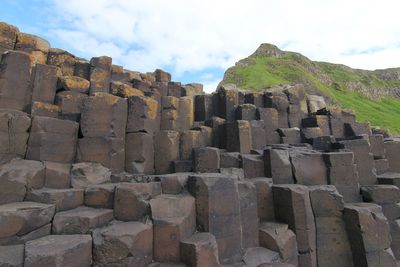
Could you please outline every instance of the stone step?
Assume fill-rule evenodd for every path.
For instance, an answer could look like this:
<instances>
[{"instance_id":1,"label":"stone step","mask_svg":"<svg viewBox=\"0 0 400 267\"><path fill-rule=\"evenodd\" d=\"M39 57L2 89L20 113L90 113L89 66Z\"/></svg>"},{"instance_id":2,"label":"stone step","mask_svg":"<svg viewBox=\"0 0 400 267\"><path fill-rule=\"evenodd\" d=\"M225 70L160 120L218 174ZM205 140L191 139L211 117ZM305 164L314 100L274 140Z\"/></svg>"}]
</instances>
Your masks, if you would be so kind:
<instances>
[{"instance_id":1,"label":"stone step","mask_svg":"<svg viewBox=\"0 0 400 267\"><path fill-rule=\"evenodd\" d=\"M244 252L243 261L244 262L246 267L257 267L262 265L263 264L267 264L266 267L269 264L276 263L280 263L281 261L279 254L279 253L270 250L265 248L260 247L256 247L254 248L250 248L248 249ZM275 265L270 265L273 266Z\"/></svg>"},{"instance_id":2,"label":"stone step","mask_svg":"<svg viewBox=\"0 0 400 267\"><path fill-rule=\"evenodd\" d=\"M9 162L1 166L0 167L0 204L4 204L9 203L23 201L28 190L32 188L38 189L43 187L45 170L42 162L38 161L17 159L14 159Z\"/></svg>"},{"instance_id":3,"label":"stone step","mask_svg":"<svg viewBox=\"0 0 400 267\"><path fill-rule=\"evenodd\" d=\"M93 266L147 266L152 261L153 249L153 228L151 224L146 224L139 222L113 222L108 226L101 228L95 229L92 234L93 236Z\"/></svg>"},{"instance_id":4,"label":"stone step","mask_svg":"<svg viewBox=\"0 0 400 267\"><path fill-rule=\"evenodd\" d=\"M283 262L288 262L297 265L297 257L298 251L296 239L296 235L289 229L287 224L272 222L261 222L259 228L259 234L260 246L279 253L280 256Z\"/></svg>"},{"instance_id":5,"label":"stone step","mask_svg":"<svg viewBox=\"0 0 400 267\"><path fill-rule=\"evenodd\" d=\"M101 208L112 209L114 206L114 196L116 184L102 184L100 185L96 185L90 186L85 189L84 198L84 202L86 206L89 206L95 208Z\"/></svg>"},{"instance_id":6,"label":"stone step","mask_svg":"<svg viewBox=\"0 0 400 267\"><path fill-rule=\"evenodd\" d=\"M154 197L161 194L162 190L160 182L153 182L149 183L121 183L117 185L115 190L114 207L114 215L117 220L124 221L136 221L141 219L145 216L149 216L150 214L149 200Z\"/></svg>"},{"instance_id":7,"label":"stone step","mask_svg":"<svg viewBox=\"0 0 400 267\"><path fill-rule=\"evenodd\" d=\"M0 246L0 266L15 267L23 267L24 263L24 245L13 245L11 246Z\"/></svg>"},{"instance_id":8,"label":"stone step","mask_svg":"<svg viewBox=\"0 0 400 267\"><path fill-rule=\"evenodd\" d=\"M385 172L387 173L379 174L377 177L379 185L380 184L387 184L394 185L398 187L400 187L400 173L394 172Z\"/></svg>"},{"instance_id":9,"label":"stone step","mask_svg":"<svg viewBox=\"0 0 400 267\"><path fill-rule=\"evenodd\" d=\"M0 244L16 244L21 243L20 239L25 240L36 236L32 233L43 227L47 228L53 218L55 211L54 205L31 202L17 202L0 205Z\"/></svg>"},{"instance_id":10,"label":"stone step","mask_svg":"<svg viewBox=\"0 0 400 267\"><path fill-rule=\"evenodd\" d=\"M355 266L386 266L394 267L396 264L395 259L391 250L390 247L391 240L389 224L385 216L383 216L381 207L372 203L358 203L354 204L345 204L344 217L347 232L350 233L349 238Z\"/></svg>"},{"instance_id":11,"label":"stone step","mask_svg":"<svg viewBox=\"0 0 400 267\"><path fill-rule=\"evenodd\" d=\"M91 229L101 227L105 225L113 219L113 209L99 209L87 207L82 206L75 209L70 210L57 213L54 217L52 231L53 234L84 234L89 233Z\"/></svg>"},{"instance_id":12,"label":"stone step","mask_svg":"<svg viewBox=\"0 0 400 267\"><path fill-rule=\"evenodd\" d=\"M89 235L51 235L27 242L25 246L25 260L24 267L49 266L63 266L86 267L91 265L92 255L92 237Z\"/></svg>"},{"instance_id":13,"label":"stone step","mask_svg":"<svg viewBox=\"0 0 400 267\"><path fill-rule=\"evenodd\" d=\"M218 248L215 237L212 234L204 232L205 233L196 233L190 237L181 241L180 246L180 254L181 260L189 266L196 267L208 266L209 267L216 267L220 266L219 262L218 253Z\"/></svg>"},{"instance_id":14,"label":"stone step","mask_svg":"<svg viewBox=\"0 0 400 267\"><path fill-rule=\"evenodd\" d=\"M26 200L31 201L50 204L54 204L56 208L56 212L63 211L76 208L77 207L83 205L84 197L84 189L75 189L71 188L67 189L59 189L43 188L41 189L33 190L26 195Z\"/></svg>"},{"instance_id":15,"label":"stone step","mask_svg":"<svg viewBox=\"0 0 400 267\"><path fill-rule=\"evenodd\" d=\"M151 213L152 215L154 226L154 260L162 262L180 262L180 241L191 236L194 232L196 228L196 223L195 200L191 195L168 195L164 194L150 200Z\"/></svg>"}]
</instances>

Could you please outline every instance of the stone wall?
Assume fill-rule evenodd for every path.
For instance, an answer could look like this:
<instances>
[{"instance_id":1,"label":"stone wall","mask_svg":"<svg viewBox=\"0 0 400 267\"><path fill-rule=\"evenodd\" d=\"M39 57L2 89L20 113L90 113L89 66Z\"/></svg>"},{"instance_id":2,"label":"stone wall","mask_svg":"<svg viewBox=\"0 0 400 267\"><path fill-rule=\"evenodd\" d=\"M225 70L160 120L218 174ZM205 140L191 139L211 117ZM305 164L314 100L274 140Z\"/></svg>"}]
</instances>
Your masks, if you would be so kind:
<instances>
[{"instance_id":1,"label":"stone wall","mask_svg":"<svg viewBox=\"0 0 400 267\"><path fill-rule=\"evenodd\" d=\"M171 74L158 69L151 73L138 73L113 64L111 58L102 56L86 61L60 49L51 48L48 42L39 37L19 32L17 28L0 22L0 266L195 266L202 267L225 266L321 266L395 266L400 256L400 172L399 163L400 141L374 132L368 124L358 123L350 110L328 109L323 98L306 94L302 84L276 86L254 93L240 90L233 85L220 86L213 94L205 94L201 84L183 84L171 80Z\"/></svg>"}]
</instances>

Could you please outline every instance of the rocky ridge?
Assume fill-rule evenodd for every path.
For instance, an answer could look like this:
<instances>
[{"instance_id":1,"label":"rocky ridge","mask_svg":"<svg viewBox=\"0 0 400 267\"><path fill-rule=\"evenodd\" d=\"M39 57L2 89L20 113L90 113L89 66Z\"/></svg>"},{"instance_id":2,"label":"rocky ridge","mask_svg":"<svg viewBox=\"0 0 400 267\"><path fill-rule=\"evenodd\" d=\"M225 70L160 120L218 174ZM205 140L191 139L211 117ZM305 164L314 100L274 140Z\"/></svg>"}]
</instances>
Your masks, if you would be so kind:
<instances>
[{"instance_id":1,"label":"rocky ridge","mask_svg":"<svg viewBox=\"0 0 400 267\"><path fill-rule=\"evenodd\" d=\"M306 93L302 84L276 86L261 92L241 92L233 85L222 85L213 94L204 94L200 84L185 85L172 81L170 73L160 70L149 73L133 72L112 64L112 59L103 55L86 62L63 50L50 48L49 43L39 37L19 32L16 27L0 23L0 184L0 266L195 266L199 267L230 266L266 267L395 266L400 258L400 170L399 161L400 141L355 120L353 112L337 108L328 109L323 97Z\"/></svg>"}]
</instances>

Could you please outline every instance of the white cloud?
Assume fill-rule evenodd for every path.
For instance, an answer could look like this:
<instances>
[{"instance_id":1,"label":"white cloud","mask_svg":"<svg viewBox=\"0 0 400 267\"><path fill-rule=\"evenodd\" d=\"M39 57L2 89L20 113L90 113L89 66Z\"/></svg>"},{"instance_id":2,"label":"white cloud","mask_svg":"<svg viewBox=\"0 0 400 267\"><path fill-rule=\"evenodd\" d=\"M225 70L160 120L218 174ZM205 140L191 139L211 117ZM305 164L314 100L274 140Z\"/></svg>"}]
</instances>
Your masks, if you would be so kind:
<instances>
[{"instance_id":1,"label":"white cloud","mask_svg":"<svg viewBox=\"0 0 400 267\"><path fill-rule=\"evenodd\" d=\"M112 56L115 62L135 70L150 71L160 67L168 67L176 78L184 78L184 72L200 73L198 82L207 83L207 89L219 82L215 80L201 79L205 69L226 69L240 59L249 55L263 42L275 43L279 46L285 45L285 49L299 52L315 60L347 64L353 67L370 69L400 66L400 27L398 23L398 13L400 2L393 0L374 1L370 0L346 0L326 1L308 0L304 1L288 0L275 1L257 0L240 1L236 0L171 0L167 1L153 0L140 1L120 0L53 0L55 15L58 19L52 26L52 33L59 38L66 47L71 47L83 56L88 57L106 54ZM367 51L377 46L383 49L354 55L354 51Z\"/></svg>"}]
</instances>

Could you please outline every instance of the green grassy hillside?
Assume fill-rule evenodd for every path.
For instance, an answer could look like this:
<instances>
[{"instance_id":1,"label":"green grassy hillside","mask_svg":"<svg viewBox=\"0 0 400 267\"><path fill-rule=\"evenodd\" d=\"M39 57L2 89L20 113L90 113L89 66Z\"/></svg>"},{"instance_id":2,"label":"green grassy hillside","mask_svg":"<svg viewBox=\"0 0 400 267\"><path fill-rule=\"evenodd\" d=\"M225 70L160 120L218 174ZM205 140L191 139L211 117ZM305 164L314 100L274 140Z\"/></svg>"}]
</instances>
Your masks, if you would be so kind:
<instances>
[{"instance_id":1,"label":"green grassy hillside","mask_svg":"<svg viewBox=\"0 0 400 267\"><path fill-rule=\"evenodd\" d=\"M400 134L400 69L392 69L371 71L352 69L346 66L322 62L314 62L298 53L282 51L270 44L262 44L253 55L240 61L226 71L222 83L236 83L242 90L258 91L272 85L292 83L303 83L306 87L308 93L324 95L330 104L352 109L356 114L358 120L362 122L370 122L372 125L388 129L394 134Z\"/></svg>"}]
</instances>

